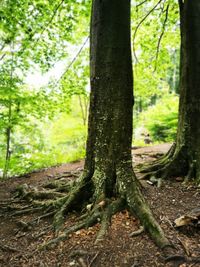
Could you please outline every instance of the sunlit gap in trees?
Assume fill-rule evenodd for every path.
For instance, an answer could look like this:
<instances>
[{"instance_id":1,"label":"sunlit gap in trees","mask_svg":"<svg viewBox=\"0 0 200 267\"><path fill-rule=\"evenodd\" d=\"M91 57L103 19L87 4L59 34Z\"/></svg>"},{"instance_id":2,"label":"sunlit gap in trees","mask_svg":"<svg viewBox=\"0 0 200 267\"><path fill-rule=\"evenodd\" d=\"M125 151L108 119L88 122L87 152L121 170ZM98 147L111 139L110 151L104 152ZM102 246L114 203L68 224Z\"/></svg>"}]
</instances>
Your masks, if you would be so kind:
<instances>
[{"instance_id":1,"label":"sunlit gap in trees","mask_svg":"<svg viewBox=\"0 0 200 267\"><path fill-rule=\"evenodd\" d=\"M25 79L25 83L31 88L34 89L38 89L42 87L46 87L48 91L48 85L50 81L60 81L61 78L66 71L66 68L67 70L70 64L76 60L77 56L79 56L78 52L80 51L80 46L69 43L67 44L68 48L66 52L68 56L65 58L55 63L53 67L45 73L41 73L43 72L37 67L39 66L33 64L32 70L29 72ZM89 44L88 39L84 46L84 48L88 48ZM90 90L89 83L86 87L86 90L88 91ZM84 65L88 65L89 63L90 62L84 61Z\"/></svg>"}]
</instances>

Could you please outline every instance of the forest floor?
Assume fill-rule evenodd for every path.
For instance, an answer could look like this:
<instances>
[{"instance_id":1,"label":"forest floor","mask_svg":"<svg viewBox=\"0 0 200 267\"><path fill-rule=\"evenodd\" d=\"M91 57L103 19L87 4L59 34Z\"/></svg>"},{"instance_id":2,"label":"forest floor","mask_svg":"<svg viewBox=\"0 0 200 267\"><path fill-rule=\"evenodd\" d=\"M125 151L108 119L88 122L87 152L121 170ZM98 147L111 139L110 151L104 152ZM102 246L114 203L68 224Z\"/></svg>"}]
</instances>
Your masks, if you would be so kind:
<instances>
[{"instance_id":1,"label":"forest floor","mask_svg":"<svg viewBox=\"0 0 200 267\"><path fill-rule=\"evenodd\" d=\"M139 228L140 224L138 220L130 215L128 211L121 212L113 216L111 225L108 233L103 242L94 245L95 236L99 228L99 224L86 230L80 230L70 235L69 239L61 242L58 246L52 249L41 251L37 250L38 246L51 239L55 235L51 228L52 218L44 218L35 221L34 227L20 227L31 221L41 214L31 214L12 216L12 211L4 213L2 209L0 211L0 267L65 267L71 266L78 267L139 267L176 266L185 267L200 266L196 261L182 262L176 261L165 263L162 253L145 232L135 237L130 237L131 233ZM149 203L156 218L159 222L169 240L174 244L177 250L177 254L184 255L189 259L196 258L200 258L200 230L192 225L178 229L173 226L173 221L178 217L188 212L194 208L200 207L200 188L196 187L192 184L184 186L182 177L177 177L172 180L163 182L161 188L150 184L146 181L143 182L145 196ZM28 186L39 187L53 179L73 179L82 172L84 161L77 162L47 169L29 174L22 177L13 178L0 183L0 209L6 201L10 199L12 192L18 185L26 183ZM167 152L171 144L164 144L148 147L137 148L133 149L133 160L135 164L152 160ZM77 220L76 214L69 214L66 219L66 227L73 225Z\"/></svg>"}]
</instances>

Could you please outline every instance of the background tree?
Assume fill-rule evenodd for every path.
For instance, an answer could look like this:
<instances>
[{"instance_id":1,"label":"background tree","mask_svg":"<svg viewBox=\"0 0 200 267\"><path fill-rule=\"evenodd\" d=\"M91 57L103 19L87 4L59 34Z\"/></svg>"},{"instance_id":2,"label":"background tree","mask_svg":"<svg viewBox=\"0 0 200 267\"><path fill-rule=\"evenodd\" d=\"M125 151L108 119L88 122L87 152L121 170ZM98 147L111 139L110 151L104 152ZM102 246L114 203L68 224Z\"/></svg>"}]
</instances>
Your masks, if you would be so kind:
<instances>
[{"instance_id":1,"label":"background tree","mask_svg":"<svg viewBox=\"0 0 200 267\"><path fill-rule=\"evenodd\" d=\"M177 135L176 142L166 156L145 170L151 173L147 175L152 175L151 170L156 176L167 178L165 177L181 175L186 176L186 180L194 178L197 183L200 183L200 140L199 136L200 132L200 111L199 107L200 103L200 82L199 71L200 52L198 48L200 41L200 30L199 32L200 19L198 15L200 11L200 2L195 0L193 1L185 1L179 0L180 14L181 21L180 25L181 33L181 48L180 71L180 94L179 115Z\"/></svg>"}]
</instances>

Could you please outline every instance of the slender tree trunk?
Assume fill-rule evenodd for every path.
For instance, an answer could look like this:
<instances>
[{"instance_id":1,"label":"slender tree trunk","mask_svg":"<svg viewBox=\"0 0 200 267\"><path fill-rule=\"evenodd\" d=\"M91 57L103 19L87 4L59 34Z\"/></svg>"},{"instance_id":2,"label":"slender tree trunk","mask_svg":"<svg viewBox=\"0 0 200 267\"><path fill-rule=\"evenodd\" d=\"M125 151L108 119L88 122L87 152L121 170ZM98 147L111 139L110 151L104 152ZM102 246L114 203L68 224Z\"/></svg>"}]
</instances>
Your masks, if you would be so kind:
<instances>
[{"instance_id":1,"label":"slender tree trunk","mask_svg":"<svg viewBox=\"0 0 200 267\"><path fill-rule=\"evenodd\" d=\"M8 174L10 159L11 154L10 150L11 136L11 118L12 114L11 99L10 100L8 111L8 128L7 126L5 134L6 140L6 148L5 163L3 173L3 179L6 179Z\"/></svg>"},{"instance_id":2,"label":"slender tree trunk","mask_svg":"<svg viewBox=\"0 0 200 267\"><path fill-rule=\"evenodd\" d=\"M87 96L83 95L78 95L79 103L80 104L82 119L84 127L85 126L87 122L88 107L88 103L87 103L88 101Z\"/></svg>"}]
</instances>

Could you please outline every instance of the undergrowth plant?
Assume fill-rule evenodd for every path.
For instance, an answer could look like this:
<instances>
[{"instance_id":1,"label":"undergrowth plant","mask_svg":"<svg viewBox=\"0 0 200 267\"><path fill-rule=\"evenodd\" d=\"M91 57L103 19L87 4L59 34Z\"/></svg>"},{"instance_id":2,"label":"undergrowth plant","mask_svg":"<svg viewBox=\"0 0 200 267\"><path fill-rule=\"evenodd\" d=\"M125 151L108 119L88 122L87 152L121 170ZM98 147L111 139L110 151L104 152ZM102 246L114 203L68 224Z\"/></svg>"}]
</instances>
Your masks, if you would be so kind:
<instances>
[{"instance_id":1,"label":"undergrowth plant","mask_svg":"<svg viewBox=\"0 0 200 267\"><path fill-rule=\"evenodd\" d=\"M12 153L9 166L8 176L19 175L40 169L58 165L63 163L75 161L85 157L85 152L86 128L83 124L81 117L74 117L69 114L61 114L52 121L48 120L44 122L35 121L34 126L24 129L19 127L15 129L12 141ZM2 175L5 159L1 153L0 158L0 170ZM2 151L5 150L5 147L1 147Z\"/></svg>"},{"instance_id":2,"label":"undergrowth plant","mask_svg":"<svg viewBox=\"0 0 200 267\"><path fill-rule=\"evenodd\" d=\"M161 143L162 142L172 142L175 140L177 127L178 117L178 96L171 94L165 96L157 102L157 104L149 107L146 111L142 112L139 116L136 127L136 132L138 128L142 129L140 132L140 136L137 136L134 142L135 143L140 145L144 138L144 134L148 134L153 142Z\"/></svg>"}]
</instances>

